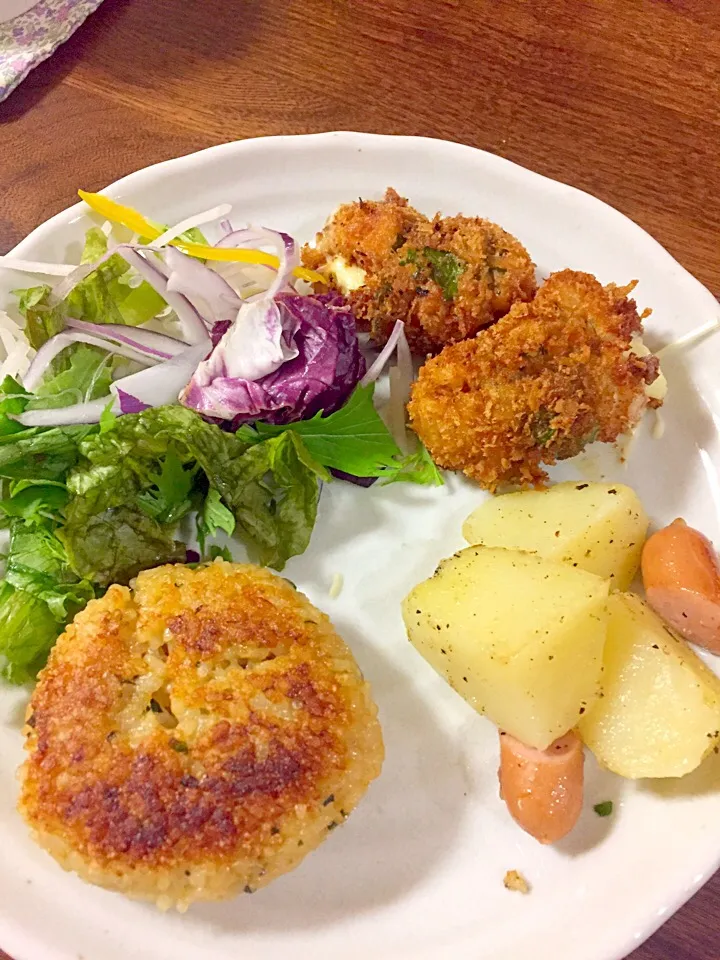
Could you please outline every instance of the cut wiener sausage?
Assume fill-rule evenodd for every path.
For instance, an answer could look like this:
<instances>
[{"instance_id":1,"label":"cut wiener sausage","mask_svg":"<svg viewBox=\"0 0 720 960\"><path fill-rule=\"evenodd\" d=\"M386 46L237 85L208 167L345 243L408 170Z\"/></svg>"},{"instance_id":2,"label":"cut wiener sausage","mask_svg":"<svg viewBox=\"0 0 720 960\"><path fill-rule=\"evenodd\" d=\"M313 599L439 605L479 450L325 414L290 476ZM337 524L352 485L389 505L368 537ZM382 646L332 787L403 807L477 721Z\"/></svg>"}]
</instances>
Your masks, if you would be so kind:
<instances>
[{"instance_id":1,"label":"cut wiener sausage","mask_svg":"<svg viewBox=\"0 0 720 960\"><path fill-rule=\"evenodd\" d=\"M573 731L554 741L545 751L529 747L507 733L500 733L501 760L499 774L501 794L511 815L522 828L543 844L554 843L568 834L576 824L582 810L584 775L584 752L582 742Z\"/></svg>"},{"instance_id":2,"label":"cut wiener sausage","mask_svg":"<svg viewBox=\"0 0 720 960\"><path fill-rule=\"evenodd\" d=\"M676 519L673 523L652 535L644 545L641 562L642 575L648 602L659 615L685 638L720 655L720 564L712 544L703 534L689 526L681 519Z\"/></svg>"}]
</instances>

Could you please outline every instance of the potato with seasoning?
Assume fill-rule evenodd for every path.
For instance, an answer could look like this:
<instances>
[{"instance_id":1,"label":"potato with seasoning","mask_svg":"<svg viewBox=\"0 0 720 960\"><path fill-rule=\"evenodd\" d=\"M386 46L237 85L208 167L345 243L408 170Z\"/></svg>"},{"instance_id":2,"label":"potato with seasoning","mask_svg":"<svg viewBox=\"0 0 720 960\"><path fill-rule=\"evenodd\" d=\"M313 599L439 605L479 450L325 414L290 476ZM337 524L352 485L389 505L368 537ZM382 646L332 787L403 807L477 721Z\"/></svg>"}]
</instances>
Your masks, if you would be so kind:
<instances>
[{"instance_id":1,"label":"potato with seasoning","mask_svg":"<svg viewBox=\"0 0 720 960\"><path fill-rule=\"evenodd\" d=\"M580 715L599 695L606 626L605 607L609 582L586 571L515 550L471 546L442 562L433 576L413 589L403 602L402 612L409 638L421 654L479 713L486 714L497 726L529 746L542 750L575 726Z\"/></svg>"},{"instance_id":2,"label":"potato with seasoning","mask_svg":"<svg viewBox=\"0 0 720 960\"><path fill-rule=\"evenodd\" d=\"M714 675L684 641L675 636L642 599L630 594L613 594L608 601L608 633L604 656L603 697L592 705L581 719L578 729L583 740L601 764L613 772L628 778L681 777L695 769L709 752L720 747L720 679Z\"/></svg>"},{"instance_id":3,"label":"potato with seasoning","mask_svg":"<svg viewBox=\"0 0 720 960\"><path fill-rule=\"evenodd\" d=\"M613 589L626 590L637 573L649 520L636 493L628 486L621 484L570 482L558 483L545 490L529 490L497 496L485 501L468 517L463 526L463 535L469 543L525 550L550 560L565 562L611 580Z\"/></svg>"}]
</instances>

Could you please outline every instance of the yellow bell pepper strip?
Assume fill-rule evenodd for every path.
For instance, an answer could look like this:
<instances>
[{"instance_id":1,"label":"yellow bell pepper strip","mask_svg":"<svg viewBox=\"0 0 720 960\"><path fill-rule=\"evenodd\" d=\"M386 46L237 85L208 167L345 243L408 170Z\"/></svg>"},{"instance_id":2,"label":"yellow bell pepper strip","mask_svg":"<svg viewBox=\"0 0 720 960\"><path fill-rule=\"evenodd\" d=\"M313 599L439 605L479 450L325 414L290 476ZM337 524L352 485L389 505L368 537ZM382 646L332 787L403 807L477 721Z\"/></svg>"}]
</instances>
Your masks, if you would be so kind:
<instances>
[{"instance_id":1,"label":"yellow bell pepper strip","mask_svg":"<svg viewBox=\"0 0 720 960\"><path fill-rule=\"evenodd\" d=\"M103 195L79 190L78 195L91 209L109 221L122 225L151 242L164 232L132 208L121 204ZM276 256L259 250L220 248L198 243L187 242L178 237L169 242L188 255L200 259L221 262L238 262L279 267L280 261ZM295 276L308 282L327 284L326 278L315 271L298 266L293 272Z\"/></svg>"}]
</instances>

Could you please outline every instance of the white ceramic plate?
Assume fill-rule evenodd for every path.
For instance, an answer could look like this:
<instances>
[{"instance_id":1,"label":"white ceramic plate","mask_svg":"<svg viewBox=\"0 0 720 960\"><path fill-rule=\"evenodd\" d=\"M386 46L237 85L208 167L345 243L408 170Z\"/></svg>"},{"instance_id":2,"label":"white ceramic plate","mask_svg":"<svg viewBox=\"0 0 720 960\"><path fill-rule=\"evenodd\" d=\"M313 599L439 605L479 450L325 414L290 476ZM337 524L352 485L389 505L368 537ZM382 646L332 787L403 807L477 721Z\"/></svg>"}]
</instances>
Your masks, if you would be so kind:
<instances>
[{"instance_id":1,"label":"white ceramic plate","mask_svg":"<svg viewBox=\"0 0 720 960\"><path fill-rule=\"evenodd\" d=\"M0 945L18 960L286 960L287 956L329 960L518 960L617 960L633 950L715 870L720 862L720 765L713 761L682 782L632 784L589 767L585 813L574 835L553 849L542 848L515 826L497 796L497 733L432 672L405 639L398 605L407 590L461 544L460 522L483 495L453 476L443 490L389 488L362 490L338 483L326 488L310 550L288 567L288 576L334 619L373 686L388 746L384 771L354 815L294 872L257 894L222 904L196 907L181 917L81 884L31 843L14 808L23 695L0 691ZM499 222L526 244L543 275L564 266L594 272L602 282L638 279L637 302L653 308L646 339L654 348L720 315L718 302L649 236L616 211L587 195L472 148L433 140L341 133L236 142L142 170L115 184L109 192L158 220L171 222L224 201L233 202L235 219L262 222L308 240L338 203L358 197L378 197L391 184L424 212L479 214ZM656 524L682 515L720 543L720 490L718 445L720 338L711 338L666 367L670 382L663 439L650 438L652 421L642 427L626 468L609 449L565 465L555 477L603 476L635 485ZM17 254L39 260L76 255L89 220L79 205L54 217L18 246ZM534 888L527 898L503 889L507 869L521 870ZM8 289L27 284L27 277L1 274L0 305ZM600 820L591 805L611 798L616 803L613 817ZM345 575L344 591L332 601L327 591L336 571Z\"/></svg>"}]
</instances>

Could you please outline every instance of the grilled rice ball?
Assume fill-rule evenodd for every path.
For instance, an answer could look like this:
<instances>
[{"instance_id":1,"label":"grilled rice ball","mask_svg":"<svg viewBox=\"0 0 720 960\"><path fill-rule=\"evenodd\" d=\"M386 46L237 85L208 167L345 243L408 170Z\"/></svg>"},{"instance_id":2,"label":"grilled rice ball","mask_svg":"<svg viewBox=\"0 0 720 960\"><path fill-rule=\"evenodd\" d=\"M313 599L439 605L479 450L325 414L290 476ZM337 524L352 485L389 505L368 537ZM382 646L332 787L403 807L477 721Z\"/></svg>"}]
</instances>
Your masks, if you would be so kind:
<instances>
[{"instance_id":1,"label":"grilled rice ball","mask_svg":"<svg viewBox=\"0 0 720 960\"><path fill-rule=\"evenodd\" d=\"M390 188L382 201L361 201L341 206L316 238L316 246L303 248L303 263L327 276L329 284L337 287L349 298L360 327L369 330L373 341L380 346L386 342L397 319L403 320L411 351L421 356L439 352L445 345L466 339L506 314L515 302L530 300L536 291L535 267L528 253L517 239L489 220L463 216L426 218Z\"/></svg>"},{"instance_id":2,"label":"grilled rice ball","mask_svg":"<svg viewBox=\"0 0 720 960\"><path fill-rule=\"evenodd\" d=\"M165 907L253 892L293 868L350 814L382 767L383 743L375 703L349 650L325 616L287 581L259 567L218 562L198 569L169 565L139 574L133 589L112 585L103 599L92 601L57 641L30 702L25 731L29 756L21 770L20 809L38 842L64 866L88 881Z\"/></svg>"},{"instance_id":3,"label":"grilled rice ball","mask_svg":"<svg viewBox=\"0 0 720 960\"><path fill-rule=\"evenodd\" d=\"M612 284L603 287L593 275L566 269L550 276L529 304L515 304L508 315L470 341L449 346L423 366L412 388L408 409L411 425L439 466L462 471L491 492L501 484L542 484L548 479L543 465L574 456L592 441L613 442L636 426L647 406L656 407L662 403L663 390L651 389L661 379L658 360L639 343L647 311L640 316L629 294L635 283L620 288Z\"/></svg>"}]
</instances>

